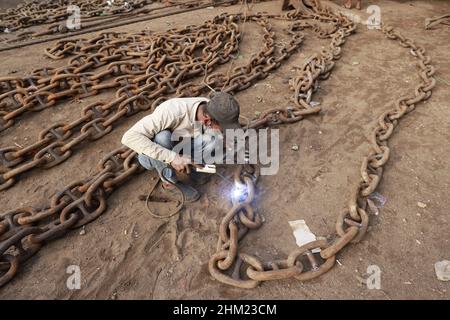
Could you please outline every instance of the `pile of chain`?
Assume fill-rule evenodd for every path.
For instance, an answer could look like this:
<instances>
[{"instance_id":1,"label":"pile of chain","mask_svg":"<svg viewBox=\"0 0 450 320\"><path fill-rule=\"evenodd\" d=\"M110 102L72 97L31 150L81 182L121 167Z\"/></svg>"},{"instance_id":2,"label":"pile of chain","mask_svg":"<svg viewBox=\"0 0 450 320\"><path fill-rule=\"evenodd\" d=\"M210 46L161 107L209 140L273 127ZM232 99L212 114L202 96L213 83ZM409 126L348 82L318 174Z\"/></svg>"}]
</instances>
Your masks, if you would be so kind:
<instances>
[{"instance_id":1,"label":"pile of chain","mask_svg":"<svg viewBox=\"0 0 450 320\"><path fill-rule=\"evenodd\" d=\"M338 214L336 225L337 236L331 243L324 239L310 242L292 251L286 259L262 262L258 257L238 251L239 242L249 230L259 228L263 221L252 206L258 176L256 167L247 165L240 167L235 176L235 184L245 185L246 194L242 198L233 200L233 207L222 220L219 229L219 239L216 252L211 258L208 265L211 275L220 282L240 288L254 288L263 281L293 278L304 281L318 277L332 268L337 254L350 243L357 243L363 238L367 230L369 222L368 210L374 206L369 197L377 189L383 174L383 168L389 158L390 151L388 141L402 117L415 109L417 104L429 98L436 83L433 77L435 70L423 47L417 45L410 39L405 38L391 27L383 26L382 30L388 39L398 40L401 46L410 49L410 53L419 60L419 75L422 81L415 89L414 93L396 100L393 109L383 113L372 133L370 153L364 158L360 169L361 179L355 186L347 208ZM339 56L339 46L351 30L350 26L346 29L341 27L332 38L332 43L328 51L324 51L319 55L306 62L299 75L291 83L294 87L296 100L299 96L298 106L310 102L314 84L321 75L327 77L332 66L331 61ZM254 126L275 124L284 121L289 110L274 109L265 113L259 121L255 122ZM321 249L319 253L313 249Z\"/></svg>"},{"instance_id":2,"label":"pile of chain","mask_svg":"<svg viewBox=\"0 0 450 320\"><path fill-rule=\"evenodd\" d=\"M280 65L301 43L302 36L291 29L292 42L275 57L274 34L266 16L256 15L247 18L265 27L264 48L246 66L233 69L230 74L209 74L200 85L188 80L194 76L205 75L217 65L228 62L233 52L237 51L240 34L235 21L243 19L242 14L230 17L223 15L202 25L155 34L135 34L103 33L93 39L61 41L54 47L45 51L48 56L55 59L72 56L67 66L55 69L47 68L35 70L30 77L20 78L10 77L0 78L0 130L14 126L14 120L26 113L39 111L54 106L57 102L69 97L84 98L108 89L116 89L116 98L108 103L97 102L84 107L79 118L69 123L55 123L38 134L37 141L25 147L12 146L0 148L0 191L12 186L21 174L39 168L51 168L66 160L86 142L99 139L112 131L114 125L121 119L153 108L173 94L178 97L200 95L210 87L228 92L246 89L255 80L265 78L269 72ZM298 115L291 120L297 120Z\"/></svg>"},{"instance_id":3,"label":"pile of chain","mask_svg":"<svg viewBox=\"0 0 450 320\"><path fill-rule=\"evenodd\" d=\"M62 0L58 1L48 0L43 1L39 0L31 0L24 3L20 4L15 8L8 9L0 13L0 32L7 31L12 32L33 26L51 23L66 20L72 13L67 11L68 6L72 5L80 7L80 13L82 19L100 16L106 16L130 12L156 1L148 0L93 0Z\"/></svg>"},{"instance_id":4,"label":"pile of chain","mask_svg":"<svg viewBox=\"0 0 450 320\"><path fill-rule=\"evenodd\" d=\"M46 243L65 234L71 229L79 227L92 221L106 211L106 197L133 174L143 169L135 160L135 153L128 149L122 148L109 153L99 164L97 173L92 177L83 180L75 181L53 196L50 206L40 210L30 207L14 210L2 215L0 221L0 250L1 254L0 263L0 287L7 283L17 272L21 264L32 256Z\"/></svg>"},{"instance_id":5,"label":"pile of chain","mask_svg":"<svg viewBox=\"0 0 450 320\"><path fill-rule=\"evenodd\" d=\"M275 36L267 15L261 14L248 16L223 14L198 26L191 26L158 34L141 34L129 35L105 33L94 39L61 43L47 52L56 57L74 55L67 68L37 70L31 78L2 81L2 88L24 93L23 97L14 100L16 95L7 96L18 104L3 102L3 107L12 108L18 114L51 106L65 96L89 96L100 90L114 88L116 92L116 99L108 103L96 103L84 107L80 118L70 123L57 123L40 133L38 142L24 148L12 147L0 149L0 162L4 171L0 178L3 189L12 186L16 177L21 173L39 167L50 168L60 163L71 155L74 147L85 141L98 140L113 129L112 125L121 118L142 111L152 109L171 96L180 97L207 94L211 88L231 92L245 89L277 68L302 44L303 34L292 32L291 41L287 44L275 46ZM49 206L41 209L31 208L20 208L0 215L0 271L5 273L0 276L0 286L8 282L17 272L18 266L36 252L45 243L93 220L106 210L106 197L140 167L132 151L122 148L113 152L100 163L97 173L85 179L72 183L55 195ZM238 47L241 35L237 22L244 20L258 23L262 27L264 35L260 52L254 55L246 65L232 69L225 73L208 73L218 64L228 62ZM199 75L204 77L201 82L185 81ZM108 67L97 73L86 73L103 65ZM109 78L107 84L98 82Z\"/></svg>"},{"instance_id":6,"label":"pile of chain","mask_svg":"<svg viewBox=\"0 0 450 320\"><path fill-rule=\"evenodd\" d=\"M30 7L25 10L26 13L21 13L9 15L4 14L7 18L3 25L0 21L0 32L2 29L8 33L22 29L38 25L47 25L39 30L24 31L15 34L15 37L7 39L4 43L8 44L29 39L34 39L55 34L64 34L69 32L84 33L99 29L111 28L133 22L140 19L145 20L153 18L149 14L161 11L157 16L174 14L176 12L165 10L173 7L186 8L192 8L207 4L211 4L211 0L196 0L177 2L170 2L162 0L134 0L130 1L118 0L102 0L94 1L79 0L69 2L65 1L58 4L52 3L29 3ZM156 2L163 2L163 6L147 6ZM79 19L74 21L75 14L78 13L74 8L79 9ZM42 10L47 6L51 7L51 10ZM33 12L33 18L28 16L29 12ZM42 8L37 11L32 11L36 8ZM135 18L140 15L142 18ZM69 21L72 25L67 25ZM75 22L79 24L74 25Z\"/></svg>"},{"instance_id":7,"label":"pile of chain","mask_svg":"<svg viewBox=\"0 0 450 320\"><path fill-rule=\"evenodd\" d=\"M131 34L103 33L90 40L74 40L61 42L51 49L46 51L47 56L57 59L73 55L67 66L55 69L45 68L34 71L30 77L22 78L0 78L0 111L3 116L0 121L5 129L14 125L16 119L26 113L39 111L53 106L58 102L68 97L75 97L79 99L97 94L108 89L116 89L115 99L107 103L97 102L84 107L79 118L69 123L56 123L39 133L36 142L23 148L15 146L0 149L0 161L2 165L0 180L0 191L12 186L18 174L40 167L49 168L62 162L71 156L75 148L84 142L99 139L113 130L113 125L123 118L155 107L169 95L175 93L179 96L188 95L189 83L185 80L205 73L205 69L213 69L217 64L227 62L238 47L238 40L240 35L234 22L222 17L199 26L193 26L158 34ZM215 86L213 78L210 85Z\"/></svg>"}]
</instances>

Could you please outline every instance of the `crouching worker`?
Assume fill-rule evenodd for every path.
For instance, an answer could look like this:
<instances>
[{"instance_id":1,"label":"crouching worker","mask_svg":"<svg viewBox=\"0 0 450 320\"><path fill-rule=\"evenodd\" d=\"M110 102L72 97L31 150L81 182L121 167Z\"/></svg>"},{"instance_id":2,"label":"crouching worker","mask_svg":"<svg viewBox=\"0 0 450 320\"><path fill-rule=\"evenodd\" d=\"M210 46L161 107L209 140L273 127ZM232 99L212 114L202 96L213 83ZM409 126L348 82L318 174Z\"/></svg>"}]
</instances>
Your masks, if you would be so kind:
<instances>
[{"instance_id":1,"label":"crouching worker","mask_svg":"<svg viewBox=\"0 0 450 320\"><path fill-rule=\"evenodd\" d=\"M208 174L191 171L189 167L198 159L204 159L203 154L212 155L219 141L223 142L223 135L226 129L236 129L241 128L238 121L240 110L238 102L229 94L221 92L216 94L210 99L201 97L185 98L174 98L166 101L158 106L153 113L141 119L122 136L122 143L131 149L138 153L138 161L147 170L155 169L163 182L163 189L171 193L176 193L173 183L177 185L184 194L186 203L198 200L201 194L190 184L202 184L207 182ZM189 173L190 178L188 184L183 183L178 180L175 171Z\"/></svg>"}]
</instances>

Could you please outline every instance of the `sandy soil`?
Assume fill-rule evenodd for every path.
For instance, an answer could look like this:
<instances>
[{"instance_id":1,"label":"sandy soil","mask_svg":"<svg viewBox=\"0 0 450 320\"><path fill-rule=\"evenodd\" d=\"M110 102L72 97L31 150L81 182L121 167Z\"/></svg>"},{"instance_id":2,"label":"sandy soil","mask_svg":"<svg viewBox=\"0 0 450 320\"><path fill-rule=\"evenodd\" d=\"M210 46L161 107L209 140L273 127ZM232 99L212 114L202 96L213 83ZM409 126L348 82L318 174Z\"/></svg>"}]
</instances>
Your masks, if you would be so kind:
<instances>
[{"instance_id":1,"label":"sandy soil","mask_svg":"<svg viewBox=\"0 0 450 320\"><path fill-rule=\"evenodd\" d=\"M86 226L84 236L77 230L49 244L23 266L17 277L0 291L0 299L93 299L211 299L270 299L427 299L450 298L449 283L441 282L435 277L434 262L450 258L449 226L450 142L450 86L450 27L442 25L431 31L424 31L424 18L450 12L450 3L445 1L363 1L365 7L375 3L381 7L382 18L425 47L433 59L439 80L431 99L405 118L391 140L392 153L379 192L388 200L378 216L371 218L370 230L362 242L348 247L338 258L340 263L324 276L310 282L282 281L267 282L252 290L242 290L223 285L212 279L207 270L207 263L215 248L219 221L231 204L224 190L231 187L218 177L200 189L203 195L198 203L186 206L179 216L168 221L153 219L137 196L147 193L152 183L148 172L140 175L115 192L108 200L108 211L97 220ZM264 259L285 257L296 245L288 221L304 219L315 234L323 236L334 233L335 216L347 202L352 183L358 177L360 162L368 148L368 135L378 115L390 108L393 100L414 90L418 80L414 58L395 42L385 39L382 34L359 25L357 33L348 39L330 79L321 83L321 89L314 98L324 107L321 114L280 129L280 169L277 175L263 177L259 184L257 208L267 221L262 228L249 234L241 244L242 251L256 254ZM94 172L98 159L119 145L122 134L145 114L138 114L120 123L113 132L102 139L82 147L67 161L53 169L37 171L24 175L14 187L1 193L0 204L1 212L25 205L38 206L45 204L54 193L70 182ZM253 117L256 112L287 103L291 94L285 82L286 77L295 73L291 70L327 43L308 33L302 48L279 69L257 85L237 94L245 116ZM80 103L68 102L23 118L19 125L0 135L0 145L27 144L50 123L77 118L81 106L93 101L108 99L112 94L106 93ZM48 43L0 53L0 75L6 75L13 71L22 76L39 67L61 65L62 61L52 61L41 54ZM227 8L208 9L121 27L121 31L137 31L147 27L153 30L163 30L210 18L221 12L237 12L243 8L238 5ZM258 50L261 39L260 28L247 27L241 50L242 63ZM382 269L381 290L369 290L358 281L374 263ZM81 266L82 290L71 291L66 288L66 267L73 264ZM278 12L282 1L254 4L252 11ZM275 23L275 31L280 32L284 23ZM290 150L293 144L300 145L299 151ZM221 172L229 176L232 170L224 168ZM417 207L419 201L427 204L426 208ZM364 11L354 13L367 16Z\"/></svg>"}]
</instances>

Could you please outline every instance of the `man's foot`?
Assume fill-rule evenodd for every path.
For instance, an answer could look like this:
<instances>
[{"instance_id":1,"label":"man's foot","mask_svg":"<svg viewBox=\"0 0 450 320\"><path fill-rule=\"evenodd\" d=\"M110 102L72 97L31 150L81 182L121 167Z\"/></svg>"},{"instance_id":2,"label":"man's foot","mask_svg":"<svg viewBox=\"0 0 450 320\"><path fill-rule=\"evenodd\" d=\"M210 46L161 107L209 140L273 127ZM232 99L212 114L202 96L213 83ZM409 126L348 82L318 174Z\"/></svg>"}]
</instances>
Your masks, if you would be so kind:
<instances>
[{"instance_id":1,"label":"man's foot","mask_svg":"<svg viewBox=\"0 0 450 320\"><path fill-rule=\"evenodd\" d=\"M348 9L351 9L352 7L352 0L347 0L345 1L343 6Z\"/></svg>"},{"instance_id":2,"label":"man's foot","mask_svg":"<svg viewBox=\"0 0 450 320\"><path fill-rule=\"evenodd\" d=\"M189 176L191 181L195 184L197 185L201 185L205 184L210 181L210 179L211 175L207 173L196 172L192 172Z\"/></svg>"},{"instance_id":3,"label":"man's foot","mask_svg":"<svg viewBox=\"0 0 450 320\"><path fill-rule=\"evenodd\" d=\"M177 196L179 192L178 188L183 192L185 201L187 203L193 202L197 201L200 197L200 193L194 188L188 185L179 182L176 183L177 188L173 185L169 183L163 183L163 189L172 194L175 196Z\"/></svg>"},{"instance_id":4,"label":"man's foot","mask_svg":"<svg viewBox=\"0 0 450 320\"><path fill-rule=\"evenodd\" d=\"M361 10L361 1L357 1L356 5L356 9L359 10Z\"/></svg>"}]
</instances>

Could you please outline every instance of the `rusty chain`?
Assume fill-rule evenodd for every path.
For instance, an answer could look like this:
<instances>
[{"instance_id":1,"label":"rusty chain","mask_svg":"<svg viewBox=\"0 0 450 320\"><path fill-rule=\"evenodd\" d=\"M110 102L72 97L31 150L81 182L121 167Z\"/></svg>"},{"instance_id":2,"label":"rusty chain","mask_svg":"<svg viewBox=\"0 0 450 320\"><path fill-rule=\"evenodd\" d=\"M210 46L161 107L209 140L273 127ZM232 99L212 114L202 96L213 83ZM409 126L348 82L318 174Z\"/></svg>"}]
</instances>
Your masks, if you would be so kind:
<instances>
[{"instance_id":1,"label":"rusty chain","mask_svg":"<svg viewBox=\"0 0 450 320\"><path fill-rule=\"evenodd\" d=\"M31 0L20 4L15 8L7 9L0 13L0 32L8 31L13 32L33 26L52 23L56 23L59 21L66 20L72 13L67 12L67 8L70 4L80 8L81 19L89 19L95 17L105 17L132 12L156 1L148 0L116 0L112 1L102 0L63 0L59 1L45 0Z\"/></svg>"},{"instance_id":2,"label":"rusty chain","mask_svg":"<svg viewBox=\"0 0 450 320\"><path fill-rule=\"evenodd\" d=\"M258 228L262 223L262 219L252 206L259 174L256 166L246 165L239 168L235 175L235 181L248 186L246 197L233 201L233 207L223 219L219 227L219 238L216 252L209 261L209 271L214 278L223 283L242 288L254 288L262 281L291 278L304 281L318 277L333 267L336 254L349 243L360 241L368 228L367 197L376 190L382 176L384 165L389 158L388 140L401 118L415 108L416 104L429 98L435 83L433 66L423 47L415 45L413 41L405 38L390 27L383 26L383 31L389 39L396 39L418 59L422 83L417 86L413 95L401 98L395 104L395 108L382 114L373 132L371 141L372 151L363 160L361 168L361 179L356 186L347 209L339 214L336 224L337 238L331 243L325 240L314 241L292 251L286 259L262 263L257 257L239 251L239 242L249 230ZM305 28L312 28L319 36L332 39L329 48L307 60L296 77L290 80L290 87L294 92L294 106L269 110L249 126L253 128L300 121L305 115L318 113L320 109L310 105L312 94L318 89L318 81L327 78L340 54L340 47L356 27L344 16L337 16L315 2L307 11L290 12L283 16L255 15L250 18L264 26L266 48L252 59L247 66L235 68L230 76L220 73L211 74L201 83L189 82L179 85L175 93L181 96L198 95L206 91L207 85L230 92L246 89L253 81L266 77L268 72L278 67L302 42L303 35L297 32ZM22 263L40 249L47 241L63 235L69 230L90 222L106 210L106 197L129 177L140 170L133 152L123 147L113 152L100 163L98 173L87 179L74 182L55 195L49 207L39 210L32 208L20 208L0 215L0 287L12 279ZM268 22L268 18L281 18L294 21L288 30L294 37L289 47L282 48L277 56L273 55L274 34ZM331 22L337 27L331 31L321 30L318 25L305 23L300 18ZM74 46L63 53L80 54L81 47ZM50 217L55 218L50 224L42 222ZM312 251L318 248L322 249L319 254ZM163 101L157 98L152 105ZM246 268L244 277L242 271L245 263Z\"/></svg>"},{"instance_id":3,"label":"rusty chain","mask_svg":"<svg viewBox=\"0 0 450 320\"><path fill-rule=\"evenodd\" d=\"M251 289L257 286L263 281L292 278L303 281L315 278L331 269L335 261L335 254L326 257L322 257L312 251L318 248L323 251L331 246L326 240L317 240L303 246L290 253L286 259L266 262L264 263L255 256L243 253L238 250L239 242L249 230L259 228L262 223L262 219L252 206L258 178L258 166L246 165L239 167L235 174L235 185L246 185L246 193L243 198L233 200L233 206L221 221L219 228L219 237L216 253L211 256L208 266L210 274L217 280L223 283L241 288ZM345 43L345 38L351 35L355 28L352 22L342 16L335 16L329 11L316 6L313 12L309 11L309 17L319 21L333 23L335 27L327 31L322 29L317 25L311 25L302 20L294 22L289 28L289 32L312 27L319 37L332 39L330 45L320 53L309 58L299 70L299 74L290 80L290 88L294 93L294 105L283 108L273 108L262 113L259 118L251 123L248 127L252 128L297 122L305 116L320 112L320 108L311 106L310 102L313 94L319 87L319 80L324 80L328 78L336 60L340 58L340 47ZM244 274L242 271L246 265Z\"/></svg>"},{"instance_id":4,"label":"rusty chain","mask_svg":"<svg viewBox=\"0 0 450 320\"><path fill-rule=\"evenodd\" d=\"M87 179L73 182L53 196L50 206L39 210L32 208L21 208L2 215L0 221L0 271L2 275L0 279L0 286L4 285L16 274L21 263L28 259L46 243L51 240L61 236L71 229L79 227L97 218L106 210L106 197L130 176L142 170L135 157L135 153L124 147L109 153L98 165L98 172L93 176ZM41 223L50 218L54 219L48 223Z\"/></svg>"},{"instance_id":5,"label":"rusty chain","mask_svg":"<svg viewBox=\"0 0 450 320\"><path fill-rule=\"evenodd\" d=\"M201 8L211 4L220 5L231 4L237 1L215 2L211 0L201 0L179 1L150 0L118 1L113 2L104 0L101 0L94 3L92 1L80 0L70 5L77 5L80 9L80 22L78 26L72 29L67 26L67 22L71 13L67 13L67 3L58 4L57 11L62 13L51 15L50 18L48 11L42 12L45 16L39 19L31 19L32 23L29 25L23 25L24 20L23 17L19 18L15 14L10 20L15 21L15 23L11 30L6 27L2 27L9 33L35 25L46 24L44 30L36 30L19 32L12 38L5 40L5 44L9 44L26 40L57 34L75 33L76 34L94 31L99 28L102 29L111 28L129 23L137 22L151 18L150 13L154 13L158 11L163 11L157 17L161 16L165 11L167 15L176 14L179 11L166 11L175 7L183 9L190 8ZM156 2L163 2L163 6L149 6ZM51 6L55 6L54 2ZM40 13L32 13L36 15ZM41 7L45 5L40 4Z\"/></svg>"},{"instance_id":6,"label":"rusty chain","mask_svg":"<svg viewBox=\"0 0 450 320\"><path fill-rule=\"evenodd\" d=\"M324 274L333 267L337 254L350 243L357 243L365 236L369 222L368 209L370 205L368 197L377 189L383 174L383 168L389 159L390 150L387 142L402 117L415 109L417 104L429 98L436 83L433 77L435 70L431 64L431 58L425 54L425 49L406 38L392 28L384 25L382 31L388 39L398 40L401 46L410 49L410 53L418 59L419 75L422 81L415 89L414 93L396 100L393 109L385 112L380 116L371 136L371 151L363 160L360 170L361 179L355 186L347 208L338 214L335 240L329 243L326 239L313 241L294 250L283 260L263 262L254 256L238 251L239 242L249 230L258 228L262 223L262 219L251 205L255 193L257 177L255 167L241 166L235 176L235 183L246 184L248 191L244 198L234 202L232 207L222 220L219 229L219 239L216 253L211 256L208 266L210 274L217 280L225 284L246 289L254 288L264 281L294 278L300 281L310 280ZM313 75L322 73L327 78L330 70L326 65L332 66L331 61L339 56L339 45L343 43L345 32L336 31L343 36L333 38L329 53L321 52L322 59L329 59L329 65L316 56L304 65L299 76L291 80L297 105L309 104L313 90L313 84L319 77ZM253 127L282 123L286 123L287 110L272 109L261 115L261 119L254 122ZM312 251L320 248L320 253ZM316 7L316 13L321 11Z\"/></svg>"},{"instance_id":7,"label":"rusty chain","mask_svg":"<svg viewBox=\"0 0 450 320\"><path fill-rule=\"evenodd\" d=\"M4 179L38 166L50 167L67 159L71 153L71 147L83 140L92 136L89 128L81 127L79 138L65 142L73 133L62 129L75 127L84 121L95 124L99 122L103 124L102 129L94 132L95 138L99 138L111 130L107 127L113 121L92 119L96 115L104 119L105 113L113 104L117 105L117 113L110 117L114 119L126 116L126 112L145 110L155 107L172 94L178 97L200 95L209 91L208 87L229 92L234 92L248 88L251 84L268 76L269 72L277 68L302 44L303 34L293 32L291 41L280 48L275 48L275 34L267 16L262 13L246 17L247 21L253 21L263 28L263 43L261 51L252 57L246 65L232 69L229 74L217 72L209 74L199 83L192 81L182 82L183 76L189 78L213 69L214 65L228 61L238 45L240 34L237 23L243 16L223 14L204 24L171 31L152 38L151 45L132 52L136 56L144 56L149 65L142 64L135 70L126 61L111 72L107 69L95 75L99 79L112 73L119 73L122 69L128 72L125 76L119 75L119 80L126 79L124 84L113 82L104 85L105 88L118 88L117 102L107 103L108 108L103 108L101 103L90 105L83 109L83 117L70 124L54 124L39 135L41 142L23 149L4 148L1 153L3 165L8 164L10 168L24 160L28 152L35 151L28 157L29 162L3 174ZM73 182L55 196L48 207L42 209L22 208L10 211L0 216L0 270L4 272L0 278L0 286L5 284L17 273L19 266L47 242L91 221L103 213L106 208L106 197L132 174L137 173L140 169L133 152L124 147L113 152L100 163L97 173L87 179ZM80 46L70 45L70 50L63 50L65 55L73 55L79 57L91 51L97 52L99 47L97 42L100 41L102 48L116 44L120 47L125 43L135 48L143 44L121 38L118 34L100 34L100 36ZM145 102L127 107L126 100L134 102L140 94L145 95ZM188 55L200 47L207 58L202 59ZM60 79L61 74L54 70L40 70L54 79ZM126 90L133 91L131 97L121 97ZM78 64L74 67L83 68L84 64ZM16 157L16 154L23 158L19 162ZM42 149L36 153L35 146ZM111 50L111 55L117 53ZM112 69L118 64L112 64Z\"/></svg>"},{"instance_id":8,"label":"rusty chain","mask_svg":"<svg viewBox=\"0 0 450 320\"><path fill-rule=\"evenodd\" d=\"M38 167L50 168L64 161L72 154L74 147L86 141L97 140L112 131L114 124L122 118L153 108L169 94L185 95L182 85L186 88L187 79L203 74L205 68L212 69L218 64L227 62L232 54L237 48L239 33L234 22L222 17L214 21L209 21L202 25L152 35L105 33L87 41L80 40L62 41L53 48L45 51L47 55L56 59L72 56L67 65L61 68L36 70L29 78L0 79L6 91L0 98L5 114L2 118L6 128L13 125L15 119L28 112L35 112L55 105L58 101L68 97L75 97L79 99L93 95L108 89L116 89L115 99L107 103L97 102L84 107L79 118L69 123L56 123L39 133L36 142L23 148L9 147L0 149L0 161L3 167L0 179L0 190L12 185L17 175ZM203 53L200 57L194 54L199 50Z\"/></svg>"},{"instance_id":9,"label":"rusty chain","mask_svg":"<svg viewBox=\"0 0 450 320\"><path fill-rule=\"evenodd\" d=\"M229 16L225 15L220 16L199 26L189 26L183 29L156 34L133 34L103 33L91 40L81 40L61 41L54 47L45 51L47 55L56 59L73 56L69 61L69 65L58 69L40 69L35 71L32 76L27 78L3 79L3 88L9 91L0 96L0 100L5 109L11 110L2 117L6 127L12 126L15 119L24 113L38 111L55 105L58 100L74 96L81 98L97 94L99 91L113 88L117 90L115 99L108 103L94 103L83 107L80 118L68 123L55 123L39 133L37 142L22 148L15 146L0 148L0 190L7 189L13 185L20 174L39 168L48 169L61 163L70 157L75 150L85 142L99 139L113 130L113 125L122 118L153 108L171 95L179 97L200 95L210 87L228 92L246 89L253 81L265 78L270 71L280 66L282 61L290 56L302 41L302 36L298 31L290 30L292 40L290 44L281 48L279 56L275 56L274 33L266 15L259 14L246 18L263 26L264 32L264 47L246 66L233 69L231 73L226 75L221 73L211 74L200 85L188 80L211 70L218 64L227 63L237 48L240 34L235 21L242 19L242 15ZM202 56L195 57L196 50L202 50ZM101 71L91 72L102 67ZM106 84L99 82L109 80Z\"/></svg>"}]
</instances>

